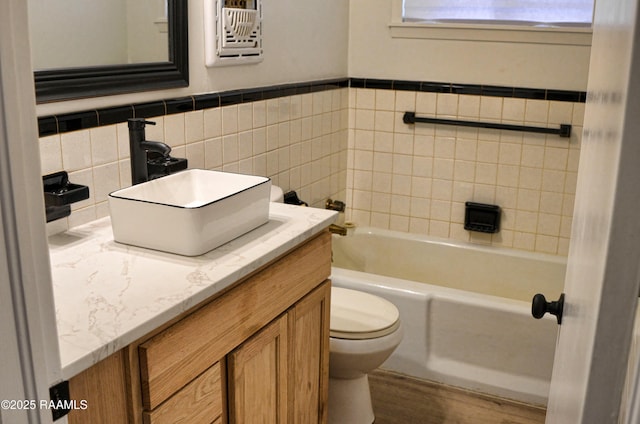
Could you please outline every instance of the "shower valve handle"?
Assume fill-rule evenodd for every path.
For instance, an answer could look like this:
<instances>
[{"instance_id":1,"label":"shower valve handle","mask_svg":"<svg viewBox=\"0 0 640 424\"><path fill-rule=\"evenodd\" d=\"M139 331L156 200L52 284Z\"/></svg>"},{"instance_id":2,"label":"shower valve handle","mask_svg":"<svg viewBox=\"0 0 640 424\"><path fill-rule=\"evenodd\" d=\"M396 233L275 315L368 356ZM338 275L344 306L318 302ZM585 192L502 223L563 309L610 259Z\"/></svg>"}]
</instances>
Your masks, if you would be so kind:
<instances>
[{"instance_id":1,"label":"shower valve handle","mask_svg":"<svg viewBox=\"0 0 640 424\"><path fill-rule=\"evenodd\" d=\"M533 317L537 319L541 319L547 312L551 314L556 316L557 322L559 324L561 324L562 320L564 301L564 293L562 293L558 301L554 301L548 302L543 294L537 294L533 297L532 304L532 313Z\"/></svg>"}]
</instances>

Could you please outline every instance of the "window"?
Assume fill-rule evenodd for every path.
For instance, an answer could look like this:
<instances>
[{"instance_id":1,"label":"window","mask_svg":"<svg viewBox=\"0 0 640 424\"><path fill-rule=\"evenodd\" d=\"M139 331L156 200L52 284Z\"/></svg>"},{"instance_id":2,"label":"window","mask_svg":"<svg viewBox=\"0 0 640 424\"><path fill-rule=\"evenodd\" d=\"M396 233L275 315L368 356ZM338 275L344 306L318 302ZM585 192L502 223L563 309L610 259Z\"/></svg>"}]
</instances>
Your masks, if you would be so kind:
<instances>
[{"instance_id":1,"label":"window","mask_svg":"<svg viewBox=\"0 0 640 424\"><path fill-rule=\"evenodd\" d=\"M438 22L461 23L480 23L537 26L590 26L592 22L594 4L594 0L403 0L403 21L433 23Z\"/></svg>"}]
</instances>

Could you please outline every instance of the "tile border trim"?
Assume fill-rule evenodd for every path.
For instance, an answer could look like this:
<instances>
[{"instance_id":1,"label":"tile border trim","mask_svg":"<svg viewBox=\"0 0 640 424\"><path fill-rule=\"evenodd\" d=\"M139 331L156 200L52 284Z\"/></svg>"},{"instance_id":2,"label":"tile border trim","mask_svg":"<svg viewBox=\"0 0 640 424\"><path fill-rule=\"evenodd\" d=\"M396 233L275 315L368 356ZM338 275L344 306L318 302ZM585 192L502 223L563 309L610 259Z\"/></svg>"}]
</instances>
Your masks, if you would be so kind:
<instances>
[{"instance_id":1,"label":"tile border trim","mask_svg":"<svg viewBox=\"0 0 640 424\"><path fill-rule=\"evenodd\" d=\"M144 118L182 113L237 104L348 87L459 94L547 100L585 103L586 92L545 89L540 89L434 82L355 78L340 78L297 83L202 94L135 104L116 106L101 109L38 117L39 136L43 137L67 132L87 129L124 122L129 118L138 117Z\"/></svg>"},{"instance_id":2,"label":"tile border trim","mask_svg":"<svg viewBox=\"0 0 640 424\"><path fill-rule=\"evenodd\" d=\"M350 87L360 88L383 89L393 90L459 94L514 98L535 99L553 101L575 102L582 103L586 101L586 92L551 89L544 89L498 86L488 85L466 84L420 81L387 80L358 78L350 78Z\"/></svg>"}]
</instances>

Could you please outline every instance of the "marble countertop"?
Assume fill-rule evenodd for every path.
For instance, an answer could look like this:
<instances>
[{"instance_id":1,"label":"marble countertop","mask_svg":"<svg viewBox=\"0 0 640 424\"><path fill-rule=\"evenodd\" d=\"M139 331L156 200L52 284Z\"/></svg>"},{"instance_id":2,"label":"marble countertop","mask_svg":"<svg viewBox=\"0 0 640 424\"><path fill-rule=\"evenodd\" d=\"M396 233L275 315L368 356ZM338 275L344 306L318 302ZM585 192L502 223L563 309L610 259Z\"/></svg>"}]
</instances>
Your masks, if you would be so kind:
<instances>
[{"instance_id":1,"label":"marble countertop","mask_svg":"<svg viewBox=\"0 0 640 424\"><path fill-rule=\"evenodd\" d=\"M114 241L109 218L104 218L50 237L49 242L60 354L63 378L67 379L77 374L224 289L321 231L335 220L337 213L327 210L272 203L268 223L218 248L198 257L188 257L120 244Z\"/></svg>"}]
</instances>

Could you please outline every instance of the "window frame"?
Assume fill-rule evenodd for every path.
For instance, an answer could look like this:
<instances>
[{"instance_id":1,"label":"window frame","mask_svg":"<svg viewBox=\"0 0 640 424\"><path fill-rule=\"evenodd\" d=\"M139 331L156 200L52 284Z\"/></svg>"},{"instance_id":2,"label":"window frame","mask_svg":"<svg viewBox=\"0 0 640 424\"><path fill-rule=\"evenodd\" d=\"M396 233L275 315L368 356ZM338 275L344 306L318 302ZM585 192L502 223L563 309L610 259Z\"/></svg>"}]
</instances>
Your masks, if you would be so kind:
<instances>
[{"instance_id":1,"label":"window frame","mask_svg":"<svg viewBox=\"0 0 640 424\"><path fill-rule=\"evenodd\" d=\"M510 25L471 23L433 23L403 22L403 0L392 0L392 10L391 21L388 26L392 38L446 40L519 43L533 44L568 45L577 46L591 46L592 27L536 27L524 25Z\"/></svg>"}]
</instances>

